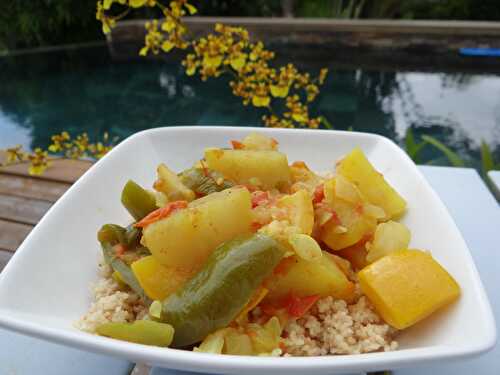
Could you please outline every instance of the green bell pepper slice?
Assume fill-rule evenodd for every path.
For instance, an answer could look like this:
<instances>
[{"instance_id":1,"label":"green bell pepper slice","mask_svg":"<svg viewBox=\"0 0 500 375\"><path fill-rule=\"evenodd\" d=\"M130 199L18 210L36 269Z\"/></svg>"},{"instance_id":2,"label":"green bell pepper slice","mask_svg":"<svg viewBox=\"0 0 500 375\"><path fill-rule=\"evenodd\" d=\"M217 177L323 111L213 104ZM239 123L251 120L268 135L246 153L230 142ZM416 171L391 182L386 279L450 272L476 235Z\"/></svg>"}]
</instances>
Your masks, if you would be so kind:
<instances>
[{"instance_id":1,"label":"green bell pepper slice","mask_svg":"<svg viewBox=\"0 0 500 375\"><path fill-rule=\"evenodd\" d=\"M137 222L143 218L151 212L157 209L156 203L154 197L139 185L130 179L125 185L122 191L121 197L121 201L123 205L134 218Z\"/></svg>"},{"instance_id":2,"label":"green bell pepper slice","mask_svg":"<svg viewBox=\"0 0 500 375\"><path fill-rule=\"evenodd\" d=\"M225 179L223 175L216 171L198 168L192 168L182 172L179 176L183 184L195 192L197 196L204 196L209 194L227 189L234 186L235 184L229 180Z\"/></svg>"},{"instance_id":3,"label":"green bell pepper slice","mask_svg":"<svg viewBox=\"0 0 500 375\"><path fill-rule=\"evenodd\" d=\"M210 256L202 269L176 292L164 300L160 320L172 325L176 331L173 342L173 347L182 347L197 343L216 330L225 327L234 320L251 298L255 291L270 274L283 256L284 251L277 241L266 235L255 234L249 237L239 238L225 243L218 247Z\"/></svg>"}]
</instances>

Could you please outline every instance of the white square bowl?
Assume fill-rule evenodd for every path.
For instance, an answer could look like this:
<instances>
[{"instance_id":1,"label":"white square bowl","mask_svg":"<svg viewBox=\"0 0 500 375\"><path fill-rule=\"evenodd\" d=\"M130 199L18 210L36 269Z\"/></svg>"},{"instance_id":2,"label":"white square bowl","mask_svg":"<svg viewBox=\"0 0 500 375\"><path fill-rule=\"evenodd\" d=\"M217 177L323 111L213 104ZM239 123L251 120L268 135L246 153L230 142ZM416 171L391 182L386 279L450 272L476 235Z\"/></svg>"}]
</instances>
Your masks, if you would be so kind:
<instances>
[{"instance_id":1,"label":"white square bowl","mask_svg":"<svg viewBox=\"0 0 500 375\"><path fill-rule=\"evenodd\" d=\"M163 367L202 372L253 375L257 372L283 374L330 374L372 370L391 369L436 361L464 358L484 352L493 347L496 339L496 329L491 309L475 266L465 243L447 210L415 165L397 145L382 136L351 132L219 127L170 127L148 130L135 134L120 144L82 176L47 213L20 247L0 276L0 326L23 333L88 350L122 357L135 361ZM373 164L408 201L408 211L403 221L412 231L411 247L430 250L435 258L452 274L462 288L462 295L457 302L426 320L401 333L398 339L401 348L397 351L354 355L316 357L274 358L212 355L179 350L151 347L109 339L78 331L71 325L88 310L91 300L89 285L97 279L97 264L100 257L100 249L96 240L96 232L101 225L110 222L124 224L131 219L120 203L121 189L130 178L145 186L151 186L155 176L155 167L163 161L175 170L182 170L201 157L204 148L210 146L227 147L229 140L242 138L252 130L256 130L277 139L290 161L303 160L316 171L332 170L334 161L356 146L361 147Z\"/></svg>"}]
</instances>

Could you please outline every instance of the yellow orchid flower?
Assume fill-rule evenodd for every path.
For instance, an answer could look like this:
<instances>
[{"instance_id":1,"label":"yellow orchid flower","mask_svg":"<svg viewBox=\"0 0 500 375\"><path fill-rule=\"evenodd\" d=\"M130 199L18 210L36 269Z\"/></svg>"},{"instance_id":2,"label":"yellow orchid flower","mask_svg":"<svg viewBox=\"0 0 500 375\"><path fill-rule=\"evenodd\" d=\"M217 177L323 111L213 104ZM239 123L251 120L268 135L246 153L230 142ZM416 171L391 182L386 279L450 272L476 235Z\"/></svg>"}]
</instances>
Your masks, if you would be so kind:
<instances>
[{"instance_id":1,"label":"yellow orchid flower","mask_svg":"<svg viewBox=\"0 0 500 375\"><path fill-rule=\"evenodd\" d=\"M252 104L256 107L267 107L270 103L270 97L268 96L257 96L257 95L252 97Z\"/></svg>"},{"instance_id":2,"label":"yellow orchid flower","mask_svg":"<svg viewBox=\"0 0 500 375\"><path fill-rule=\"evenodd\" d=\"M271 85L270 87L270 91L273 97L279 97L284 98L288 95L289 91L289 86L279 85Z\"/></svg>"},{"instance_id":3,"label":"yellow orchid flower","mask_svg":"<svg viewBox=\"0 0 500 375\"><path fill-rule=\"evenodd\" d=\"M176 28L176 24L172 18L173 17L167 16L166 20L162 23L161 28L162 30L167 32L169 33Z\"/></svg>"},{"instance_id":4,"label":"yellow orchid flower","mask_svg":"<svg viewBox=\"0 0 500 375\"><path fill-rule=\"evenodd\" d=\"M208 68L218 68L221 64L223 59L222 55L211 56L207 54L204 57L203 61L203 65L207 67Z\"/></svg>"},{"instance_id":5,"label":"yellow orchid flower","mask_svg":"<svg viewBox=\"0 0 500 375\"><path fill-rule=\"evenodd\" d=\"M163 42L161 47L163 51L168 52L174 48L175 46L175 44L167 40Z\"/></svg>"},{"instance_id":6,"label":"yellow orchid flower","mask_svg":"<svg viewBox=\"0 0 500 375\"><path fill-rule=\"evenodd\" d=\"M129 5L133 8L139 8L145 5L148 1L149 0L129 0Z\"/></svg>"},{"instance_id":7,"label":"yellow orchid flower","mask_svg":"<svg viewBox=\"0 0 500 375\"><path fill-rule=\"evenodd\" d=\"M192 5L188 3L185 3L184 5L187 9L190 15L194 15L193 14L197 13L197 8Z\"/></svg>"},{"instance_id":8,"label":"yellow orchid flower","mask_svg":"<svg viewBox=\"0 0 500 375\"><path fill-rule=\"evenodd\" d=\"M231 55L229 59L230 64L233 69L237 71L240 71L243 66L245 65L247 57L247 54L241 53L240 53L236 55Z\"/></svg>"}]
</instances>

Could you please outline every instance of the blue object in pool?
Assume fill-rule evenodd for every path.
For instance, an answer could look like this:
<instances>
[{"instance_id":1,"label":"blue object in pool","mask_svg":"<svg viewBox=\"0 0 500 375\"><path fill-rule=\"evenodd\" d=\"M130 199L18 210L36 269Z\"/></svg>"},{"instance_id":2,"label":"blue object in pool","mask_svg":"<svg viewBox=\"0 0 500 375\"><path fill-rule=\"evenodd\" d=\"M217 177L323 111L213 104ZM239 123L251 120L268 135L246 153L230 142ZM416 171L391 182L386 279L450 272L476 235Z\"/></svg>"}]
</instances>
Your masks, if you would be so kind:
<instances>
[{"instance_id":1,"label":"blue object in pool","mask_svg":"<svg viewBox=\"0 0 500 375\"><path fill-rule=\"evenodd\" d=\"M476 56L495 57L500 57L500 49L496 48L460 48L459 52L463 55L470 56Z\"/></svg>"}]
</instances>

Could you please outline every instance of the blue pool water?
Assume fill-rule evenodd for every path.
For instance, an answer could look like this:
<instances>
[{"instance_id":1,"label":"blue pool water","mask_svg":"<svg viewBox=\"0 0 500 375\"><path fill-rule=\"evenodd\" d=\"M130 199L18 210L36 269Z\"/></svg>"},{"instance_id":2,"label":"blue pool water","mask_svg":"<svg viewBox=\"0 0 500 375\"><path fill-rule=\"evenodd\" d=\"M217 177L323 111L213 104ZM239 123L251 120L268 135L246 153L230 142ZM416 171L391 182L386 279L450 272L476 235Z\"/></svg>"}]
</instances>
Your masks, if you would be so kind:
<instances>
[{"instance_id":1,"label":"blue pool water","mask_svg":"<svg viewBox=\"0 0 500 375\"><path fill-rule=\"evenodd\" d=\"M92 138L107 132L121 139L137 131L151 127L175 125L224 125L252 126L259 125L262 111L241 105L240 99L232 96L225 79L202 82L196 77L186 77L177 61L154 61L137 59L114 62L104 46L0 58L0 148L20 143L28 148L45 147L50 143L50 135L66 130L72 133L88 132ZM482 140L486 141L500 161L500 76L491 74L429 71L428 67L419 71L407 71L391 68L361 68L355 65L339 68L332 61L297 62L301 67L315 73L321 65L331 68L326 84L311 110L326 116L337 129L349 129L383 134L401 144L408 128L412 128L417 138L423 134L432 135L453 149L475 166L479 166L479 146ZM421 162L447 165L447 160L433 148L425 147ZM288 57L286 45L280 53L285 61Z\"/></svg>"}]
</instances>

